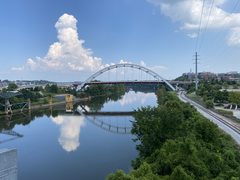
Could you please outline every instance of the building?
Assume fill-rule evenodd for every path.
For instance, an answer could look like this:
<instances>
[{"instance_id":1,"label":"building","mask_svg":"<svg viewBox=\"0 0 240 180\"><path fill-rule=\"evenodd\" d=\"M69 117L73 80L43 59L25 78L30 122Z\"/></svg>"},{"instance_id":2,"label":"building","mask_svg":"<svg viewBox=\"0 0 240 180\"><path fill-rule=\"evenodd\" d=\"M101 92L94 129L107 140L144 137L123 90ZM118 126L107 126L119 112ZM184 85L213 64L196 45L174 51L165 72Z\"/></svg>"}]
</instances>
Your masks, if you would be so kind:
<instances>
[{"instance_id":1,"label":"building","mask_svg":"<svg viewBox=\"0 0 240 180\"><path fill-rule=\"evenodd\" d=\"M204 72L199 72L198 75L199 79L206 79L207 80L212 79L216 79L217 78L217 74L209 72L202 71Z\"/></svg>"}]
</instances>

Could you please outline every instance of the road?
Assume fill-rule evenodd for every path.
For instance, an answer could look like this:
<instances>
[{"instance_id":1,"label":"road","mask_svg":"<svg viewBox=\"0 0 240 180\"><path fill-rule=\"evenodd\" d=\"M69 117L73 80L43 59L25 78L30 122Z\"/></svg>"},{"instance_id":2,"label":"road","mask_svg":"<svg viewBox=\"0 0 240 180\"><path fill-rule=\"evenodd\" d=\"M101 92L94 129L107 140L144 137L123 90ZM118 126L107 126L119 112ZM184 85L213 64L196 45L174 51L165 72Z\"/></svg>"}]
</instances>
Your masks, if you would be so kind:
<instances>
[{"instance_id":1,"label":"road","mask_svg":"<svg viewBox=\"0 0 240 180\"><path fill-rule=\"evenodd\" d=\"M179 91L178 96L180 100L184 102L188 102L196 108L198 112L199 112L204 116L213 122L218 125L218 127L224 131L225 132L231 135L234 140L240 145L240 128L236 126L233 122L231 122L226 118L225 118L220 115L215 113L210 110L206 109L206 108L201 106L193 101L192 101L189 99L184 95L186 93L183 91Z\"/></svg>"}]
</instances>

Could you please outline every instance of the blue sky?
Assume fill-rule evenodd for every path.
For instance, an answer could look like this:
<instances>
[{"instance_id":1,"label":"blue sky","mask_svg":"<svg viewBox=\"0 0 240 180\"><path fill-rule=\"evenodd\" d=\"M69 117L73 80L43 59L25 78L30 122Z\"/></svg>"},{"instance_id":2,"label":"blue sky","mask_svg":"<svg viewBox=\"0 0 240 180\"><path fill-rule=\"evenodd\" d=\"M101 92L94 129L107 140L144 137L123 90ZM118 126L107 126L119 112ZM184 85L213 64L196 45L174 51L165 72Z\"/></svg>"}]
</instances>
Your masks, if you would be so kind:
<instances>
[{"instance_id":1,"label":"blue sky","mask_svg":"<svg viewBox=\"0 0 240 180\"><path fill-rule=\"evenodd\" d=\"M205 0L201 26L196 50L195 49L203 1L199 0L93 0L77 0L65 1L61 0L53 1L10 0L0 2L0 76L1 80L7 79L12 80L22 79L33 80L45 79L55 81L73 81L84 80L102 68L112 64L125 63L131 63L143 65L153 70L166 79L176 78L184 72L188 72L191 67L194 72L193 55L197 50L200 57L199 71L209 71L217 73L234 70L239 71L240 43L240 27L240 2L236 7L232 15L231 12L239 0L215 0L211 9L212 0ZM208 48L222 27L223 29L212 45ZM208 24L205 35L204 33L207 22ZM208 22L209 11L211 11L210 17ZM200 50L201 41L202 45Z\"/></svg>"}]
</instances>

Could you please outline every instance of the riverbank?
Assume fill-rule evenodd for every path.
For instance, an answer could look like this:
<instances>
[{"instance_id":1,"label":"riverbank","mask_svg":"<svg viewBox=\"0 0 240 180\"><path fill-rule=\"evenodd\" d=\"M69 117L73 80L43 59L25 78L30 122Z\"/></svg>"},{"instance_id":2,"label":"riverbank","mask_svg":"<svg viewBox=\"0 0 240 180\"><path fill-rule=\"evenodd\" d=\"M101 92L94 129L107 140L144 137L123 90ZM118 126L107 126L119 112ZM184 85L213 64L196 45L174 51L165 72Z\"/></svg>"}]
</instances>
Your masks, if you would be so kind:
<instances>
[{"instance_id":1,"label":"riverbank","mask_svg":"<svg viewBox=\"0 0 240 180\"><path fill-rule=\"evenodd\" d=\"M73 98L73 100L71 101L65 101L55 102L47 104L43 104L33 105L32 104L31 109L25 108L26 109L21 109L13 110L13 113L12 114L20 113L26 111L30 110L34 110L38 109L51 107L63 105L69 103L79 102L82 101L86 101L93 98L98 97L104 96L108 96L114 93L107 93L103 95L93 96L85 98ZM0 113L0 116L6 115L6 113L2 112L4 113Z\"/></svg>"},{"instance_id":2,"label":"riverbank","mask_svg":"<svg viewBox=\"0 0 240 180\"><path fill-rule=\"evenodd\" d=\"M91 98L75 98L75 99L71 101L67 101L55 102L48 104L42 104L30 106L32 107L29 109L27 108L23 109L13 110L13 113L12 114L20 113L26 111L30 110L34 110L43 108L47 108L49 107L63 105L69 103L84 101L86 101L94 97L89 97ZM1 113L0 116L5 115L7 114L5 113Z\"/></svg>"}]
</instances>

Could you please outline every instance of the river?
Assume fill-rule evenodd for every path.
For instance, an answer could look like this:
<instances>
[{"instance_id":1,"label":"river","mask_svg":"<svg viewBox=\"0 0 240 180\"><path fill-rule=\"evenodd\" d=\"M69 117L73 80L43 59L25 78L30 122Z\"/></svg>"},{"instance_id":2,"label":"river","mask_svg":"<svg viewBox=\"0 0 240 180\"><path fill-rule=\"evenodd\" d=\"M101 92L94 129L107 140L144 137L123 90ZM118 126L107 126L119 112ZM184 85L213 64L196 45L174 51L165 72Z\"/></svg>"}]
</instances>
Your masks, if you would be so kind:
<instances>
[{"instance_id":1,"label":"river","mask_svg":"<svg viewBox=\"0 0 240 180\"><path fill-rule=\"evenodd\" d=\"M130 91L126 93L120 93L108 96L97 97L88 101L65 105L46 109L42 109L6 117L0 117L0 129L2 133L0 135L0 149L4 148L11 149L16 148L18 153L18 178L21 180L31 180L56 179L60 180L73 179L93 180L100 179L105 179L109 173L114 172L118 169L121 169L128 173L132 170L131 161L137 157L136 144L132 140L134 136L130 134L131 122L135 119L128 112L146 105L157 106L155 93L146 93ZM82 115L78 112L84 112L88 110L88 115ZM3 134L3 132L12 134Z\"/></svg>"}]
</instances>

